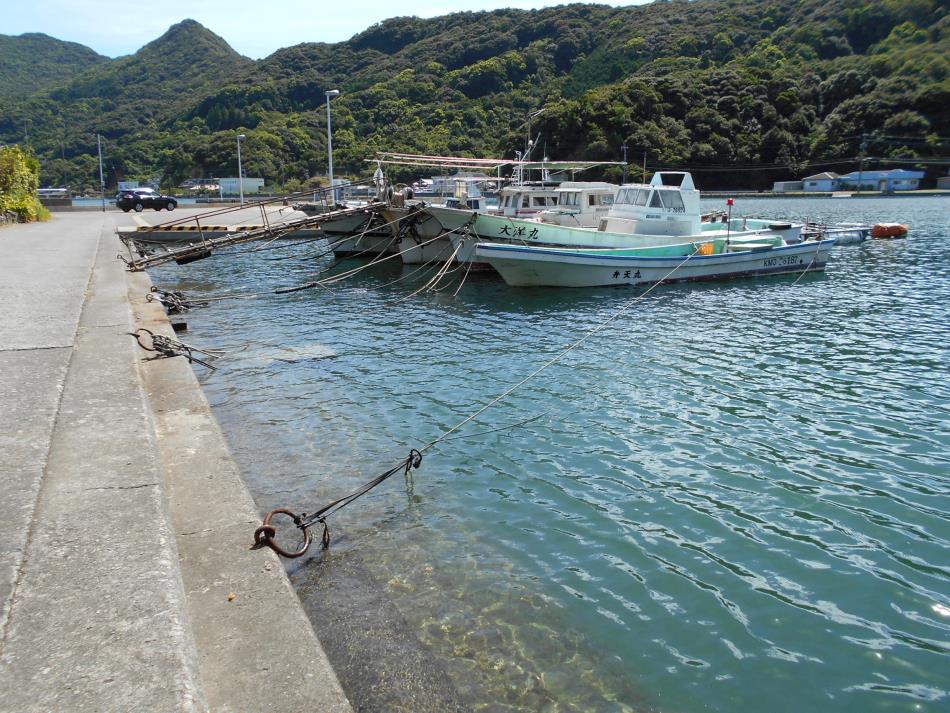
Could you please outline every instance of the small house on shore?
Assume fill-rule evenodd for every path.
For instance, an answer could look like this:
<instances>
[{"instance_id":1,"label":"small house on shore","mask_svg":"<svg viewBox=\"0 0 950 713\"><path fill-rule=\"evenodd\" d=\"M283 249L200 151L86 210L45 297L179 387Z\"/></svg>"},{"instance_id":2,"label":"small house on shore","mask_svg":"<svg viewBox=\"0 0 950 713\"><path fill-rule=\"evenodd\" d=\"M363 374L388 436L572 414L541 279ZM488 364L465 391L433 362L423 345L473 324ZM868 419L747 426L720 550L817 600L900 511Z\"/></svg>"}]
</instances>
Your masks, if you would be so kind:
<instances>
[{"instance_id":1,"label":"small house on shore","mask_svg":"<svg viewBox=\"0 0 950 713\"><path fill-rule=\"evenodd\" d=\"M841 178L838 174L831 172L824 172L803 178L803 190L807 192L832 192L840 190Z\"/></svg>"}]
</instances>

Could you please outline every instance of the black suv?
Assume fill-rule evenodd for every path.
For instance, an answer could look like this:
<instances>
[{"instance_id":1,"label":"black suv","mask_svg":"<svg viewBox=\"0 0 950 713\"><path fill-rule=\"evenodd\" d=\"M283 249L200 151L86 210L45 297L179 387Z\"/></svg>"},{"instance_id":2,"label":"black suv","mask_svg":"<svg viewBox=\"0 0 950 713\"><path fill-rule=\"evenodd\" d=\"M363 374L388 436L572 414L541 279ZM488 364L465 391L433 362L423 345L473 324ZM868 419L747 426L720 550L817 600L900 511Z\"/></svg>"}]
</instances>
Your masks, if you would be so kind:
<instances>
[{"instance_id":1,"label":"black suv","mask_svg":"<svg viewBox=\"0 0 950 713\"><path fill-rule=\"evenodd\" d=\"M177 198L156 193L152 188L137 188L132 190L122 191L116 196L116 206L126 212L133 210L140 212L146 208L152 208L157 211L164 209L171 211L177 207Z\"/></svg>"}]
</instances>

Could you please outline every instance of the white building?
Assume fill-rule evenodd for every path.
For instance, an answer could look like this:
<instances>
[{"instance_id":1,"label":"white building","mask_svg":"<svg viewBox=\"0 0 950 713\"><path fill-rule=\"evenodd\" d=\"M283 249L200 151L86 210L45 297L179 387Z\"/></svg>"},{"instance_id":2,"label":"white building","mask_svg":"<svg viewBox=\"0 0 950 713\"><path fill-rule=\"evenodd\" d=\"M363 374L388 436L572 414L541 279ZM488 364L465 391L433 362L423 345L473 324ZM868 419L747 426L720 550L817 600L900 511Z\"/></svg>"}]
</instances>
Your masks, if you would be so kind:
<instances>
[{"instance_id":1,"label":"white building","mask_svg":"<svg viewBox=\"0 0 950 713\"><path fill-rule=\"evenodd\" d=\"M804 190L804 186L803 181L778 181L773 183L773 193L783 193L800 192Z\"/></svg>"},{"instance_id":2,"label":"white building","mask_svg":"<svg viewBox=\"0 0 950 713\"><path fill-rule=\"evenodd\" d=\"M246 195L260 192L264 185L264 179L260 178L254 178L244 177L242 180L236 177L218 178L218 183L221 195L234 196L240 195L241 186L239 181L243 180L243 193Z\"/></svg>"}]
</instances>

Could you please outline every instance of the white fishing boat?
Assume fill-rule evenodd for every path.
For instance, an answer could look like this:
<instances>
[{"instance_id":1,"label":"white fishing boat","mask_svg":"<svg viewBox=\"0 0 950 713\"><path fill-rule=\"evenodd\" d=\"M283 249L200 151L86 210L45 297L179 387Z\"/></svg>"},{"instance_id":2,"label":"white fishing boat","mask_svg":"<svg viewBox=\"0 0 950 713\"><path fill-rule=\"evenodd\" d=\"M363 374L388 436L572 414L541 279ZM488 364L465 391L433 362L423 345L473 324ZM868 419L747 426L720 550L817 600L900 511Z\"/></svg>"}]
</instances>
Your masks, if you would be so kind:
<instances>
[{"instance_id":1,"label":"white fishing boat","mask_svg":"<svg viewBox=\"0 0 950 713\"><path fill-rule=\"evenodd\" d=\"M802 231L802 239L835 239L835 245L850 245L862 243L870 238L872 229L869 225L853 223L845 223L834 225L829 225L818 223L806 223Z\"/></svg>"},{"instance_id":2,"label":"white fishing boat","mask_svg":"<svg viewBox=\"0 0 950 713\"><path fill-rule=\"evenodd\" d=\"M720 237L703 242L691 242L626 249L569 249L489 243L479 243L476 248L476 260L487 262L499 273L508 285L518 287L552 286L557 287L591 287L617 285L647 285L655 283L713 280L817 271L824 270L834 239L811 241L789 245L778 235L769 237L729 239Z\"/></svg>"},{"instance_id":3,"label":"white fishing boat","mask_svg":"<svg viewBox=\"0 0 950 713\"><path fill-rule=\"evenodd\" d=\"M451 234L449 238L457 249L455 258L462 262L476 261L475 246L481 242L503 243L573 249L616 248L635 248L691 242L704 242L721 237L726 239L761 236L776 236L789 243L800 238L802 225L747 217L731 219L727 217L704 221L700 211L700 196L689 173L662 171L655 174L649 184L634 184L621 187L610 209L595 230L474 213L467 231Z\"/></svg>"},{"instance_id":4,"label":"white fishing boat","mask_svg":"<svg viewBox=\"0 0 950 713\"><path fill-rule=\"evenodd\" d=\"M484 171L486 175L479 179L467 176L448 177L455 182L456 191L465 191L464 197L454 196L441 205L430 202L424 205L433 220L412 219L412 224L399 231L397 249L406 265L452 260L457 246L451 243L449 234L471 225L473 216L494 212L515 219L537 218L543 211L557 207L558 189L564 183L551 179L569 176L572 181L576 173L598 166L614 164L607 162L560 161L528 161L519 154L515 161L504 159L480 159L381 152L374 161L381 165L392 165L475 171ZM497 183L501 181L501 170L513 166L512 183L497 192L498 207L489 208L478 187L484 182ZM387 221L397 219L399 215L418 203L407 200L388 214ZM541 181L526 180L533 172L540 175ZM496 178L485 177L494 171ZM599 187L606 184L590 184Z\"/></svg>"}]
</instances>

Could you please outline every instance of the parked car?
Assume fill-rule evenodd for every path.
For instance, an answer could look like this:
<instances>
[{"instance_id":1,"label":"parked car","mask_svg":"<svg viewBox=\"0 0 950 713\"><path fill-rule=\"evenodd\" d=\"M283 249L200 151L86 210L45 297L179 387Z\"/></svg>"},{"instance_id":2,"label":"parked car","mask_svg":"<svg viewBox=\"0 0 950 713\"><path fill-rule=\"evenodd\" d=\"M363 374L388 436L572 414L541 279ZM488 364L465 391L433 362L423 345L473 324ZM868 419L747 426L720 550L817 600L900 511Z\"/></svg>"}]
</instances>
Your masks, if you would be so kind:
<instances>
[{"instance_id":1,"label":"parked car","mask_svg":"<svg viewBox=\"0 0 950 713\"><path fill-rule=\"evenodd\" d=\"M152 208L157 211L164 209L171 211L175 209L178 203L176 198L158 193L150 188L136 188L131 190L122 191L116 195L116 206L126 212L133 210L140 212L146 208Z\"/></svg>"}]
</instances>

